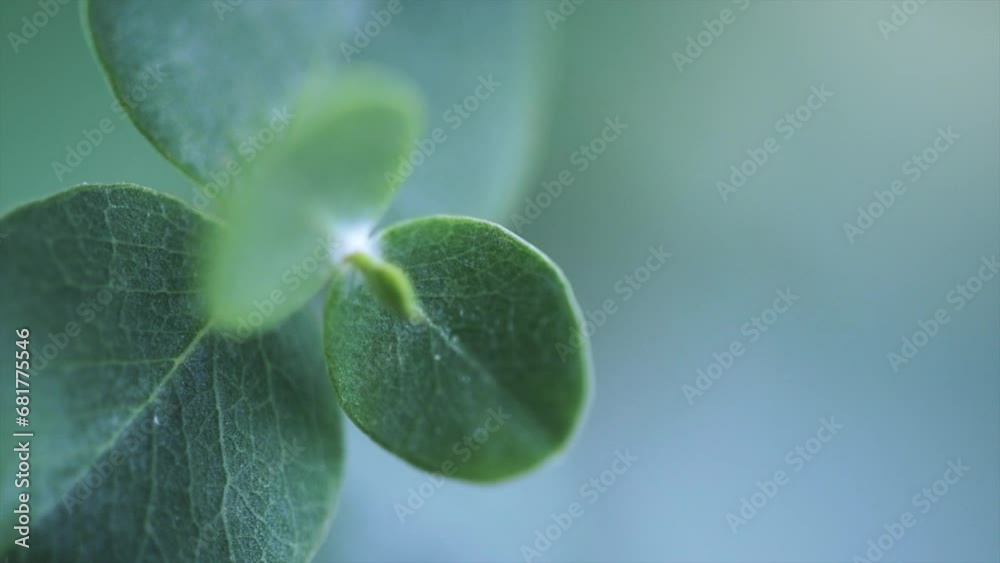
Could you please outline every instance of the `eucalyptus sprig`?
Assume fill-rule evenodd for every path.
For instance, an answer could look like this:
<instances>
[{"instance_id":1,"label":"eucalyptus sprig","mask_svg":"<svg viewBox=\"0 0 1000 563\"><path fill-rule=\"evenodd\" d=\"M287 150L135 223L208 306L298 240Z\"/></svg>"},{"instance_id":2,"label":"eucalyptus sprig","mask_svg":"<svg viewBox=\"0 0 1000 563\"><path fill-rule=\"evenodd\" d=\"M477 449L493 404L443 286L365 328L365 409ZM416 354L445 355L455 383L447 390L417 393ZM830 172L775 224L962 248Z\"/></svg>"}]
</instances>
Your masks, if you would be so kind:
<instances>
[{"instance_id":1,"label":"eucalyptus sprig","mask_svg":"<svg viewBox=\"0 0 1000 563\"><path fill-rule=\"evenodd\" d=\"M321 544L333 515L343 464L341 410L378 444L416 467L459 479L489 483L525 473L562 449L577 430L590 395L590 352L585 343L568 355L556 346L583 333L581 313L564 274L544 254L505 228L484 220L439 214L385 226L387 211L401 189L427 190L429 171L458 166L442 150L416 183L395 173L427 129L426 108L438 103L424 83L386 65L313 65L329 42L351 29L340 2L248 3L218 15L207 1L91 0L82 4L87 33L120 106L160 152L200 185L193 206L153 190L129 184L85 185L17 209L0 219L0 287L15 298L0 300L0 333L12 335L28 326L31 336L34 447L31 486L33 530L31 560L79 560L309 560ZM490 171L510 161L494 146L461 148ZM466 175L443 175L435 193L475 194L478 186L448 183ZM167 79L154 90L138 89L149 65L168 68ZM10 541L15 520L5 508L1 535ZM17 459L3 455L0 470L13 476ZM18 498L12 482L3 482L3 500ZM308 304L321 302L321 316Z\"/></svg>"}]
</instances>

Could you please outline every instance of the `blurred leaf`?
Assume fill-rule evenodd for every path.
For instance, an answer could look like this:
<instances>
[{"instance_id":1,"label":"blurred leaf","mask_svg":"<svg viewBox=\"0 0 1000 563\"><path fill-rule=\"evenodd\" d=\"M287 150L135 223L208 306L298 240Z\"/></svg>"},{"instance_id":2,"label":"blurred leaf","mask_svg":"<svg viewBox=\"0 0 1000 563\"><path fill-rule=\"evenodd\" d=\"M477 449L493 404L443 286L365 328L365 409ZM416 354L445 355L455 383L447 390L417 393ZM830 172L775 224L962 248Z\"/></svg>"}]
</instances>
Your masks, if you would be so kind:
<instances>
[{"instance_id":1,"label":"blurred leaf","mask_svg":"<svg viewBox=\"0 0 1000 563\"><path fill-rule=\"evenodd\" d=\"M223 214L228 228L214 231L206 264L207 296L213 314L222 325L235 328L273 326L286 318L314 296L329 278L330 256L366 240L385 211L401 180L393 172L416 138L422 118L420 98L409 84L369 70L343 76L333 91L317 85L299 107L285 139L269 148L236 181L241 195L226 202Z\"/></svg>"},{"instance_id":2,"label":"blurred leaf","mask_svg":"<svg viewBox=\"0 0 1000 563\"><path fill-rule=\"evenodd\" d=\"M430 126L420 144L413 144L413 173L391 215L408 217L441 212L500 218L533 175L548 125L549 99L561 35L549 28L544 12L547 3L407 1L393 0L396 14L388 12L388 0L255 2L188 0L153 2L142 0L88 0L84 7L91 41L118 98L138 127L164 155L200 182L228 189L228 168L254 159L274 113L293 106L314 66L338 79L343 66L367 62L383 65L411 77L430 102ZM150 74L167 76L150 87Z\"/></svg>"},{"instance_id":3,"label":"blurred leaf","mask_svg":"<svg viewBox=\"0 0 1000 563\"><path fill-rule=\"evenodd\" d=\"M567 442L582 415L589 391L589 345L582 335L582 318L566 279L549 259L507 230L487 222L462 218L440 217L412 221L384 230L375 241L380 259L399 266L412 281L423 317L416 324L400 318L381 304L357 271L340 272L334 279L325 315L325 347L330 373L346 412L364 432L389 450L422 469L475 481L495 481L526 471L556 452Z\"/></svg>"},{"instance_id":4,"label":"blurred leaf","mask_svg":"<svg viewBox=\"0 0 1000 563\"><path fill-rule=\"evenodd\" d=\"M395 204L390 216L410 218L430 214L451 213L497 219L505 215L526 183L530 182L539 163L548 122L550 90L557 75L559 41L565 36L550 29L543 10L553 5L547 2L476 1L472 2L429 1L401 1L395 15L388 12L389 0L378 0L364 13L364 21L339 43L341 61L371 61L403 72L417 83L428 101L428 128L423 138L423 147L415 146L414 171ZM441 130L436 140L433 133L436 128Z\"/></svg>"},{"instance_id":5,"label":"blurred leaf","mask_svg":"<svg viewBox=\"0 0 1000 563\"><path fill-rule=\"evenodd\" d=\"M326 45L348 30L351 16L360 6L355 2L243 2L195 0L85 0L82 6L87 34L122 108L158 150L201 184L212 182L232 164L242 162L254 148L254 141L267 129L274 113L292 107L312 65L322 61Z\"/></svg>"},{"instance_id":6,"label":"blurred leaf","mask_svg":"<svg viewBox=\"0 0 1000 563\"><path fill-rule=\"evenodd\" d=\"M32 431L30 488L14 489L14 478L3 480L2 536L5 546L12 546L14 493L30 492L31 520L30 551L15 547L9 555L49 561L250 560L306 561L324 538L339 487L342 459L341 430L335 395L324 372L317 318L301 315L290 320L278 331L241 340L217 333L198 312L194 253L203 233L220 228L176 200L136 186L85 186L21 208L0 220L0 230L9 234L0 247L0 284L11 298L0 301L0 352L13 358L15 328L30 327L30 425L19 430ZM4 475L15 475L16 457L4 454L0 463ZM2 437L4 451L10 453L21 438Z\"/></svg>"}]
</instances>

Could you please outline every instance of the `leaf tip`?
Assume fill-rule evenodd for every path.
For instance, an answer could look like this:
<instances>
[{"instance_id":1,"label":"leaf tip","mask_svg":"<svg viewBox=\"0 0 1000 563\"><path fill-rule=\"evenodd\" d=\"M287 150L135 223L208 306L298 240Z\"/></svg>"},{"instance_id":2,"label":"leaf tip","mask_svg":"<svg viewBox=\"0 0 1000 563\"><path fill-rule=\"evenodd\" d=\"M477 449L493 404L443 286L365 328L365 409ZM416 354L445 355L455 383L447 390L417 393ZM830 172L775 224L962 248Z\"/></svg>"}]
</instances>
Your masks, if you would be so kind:
<instances>
[{"instance_id":1,"label":"leaf tip","mask_svg":"<svg viewBox=\"0 0 1000 563\"><path fill-rule=\"evenodd\" d=\"M395 265L384 261L368 253L358 251L347 255L343 260L358 270L363 276L370 289L376 298L386 309L397 317L413 324L421 324L425 319L424 313L419 306L415 291L411 282L403 270Z\"/></svg>"}]
</instances>

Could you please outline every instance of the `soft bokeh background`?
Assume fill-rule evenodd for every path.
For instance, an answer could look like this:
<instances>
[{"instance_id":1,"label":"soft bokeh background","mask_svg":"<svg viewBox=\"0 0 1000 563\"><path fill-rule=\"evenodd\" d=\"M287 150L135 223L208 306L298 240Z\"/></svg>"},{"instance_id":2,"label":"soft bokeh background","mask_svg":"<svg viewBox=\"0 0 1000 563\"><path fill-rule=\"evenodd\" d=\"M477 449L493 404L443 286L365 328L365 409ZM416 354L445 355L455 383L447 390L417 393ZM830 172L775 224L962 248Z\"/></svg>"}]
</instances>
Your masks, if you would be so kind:
<instances>
[{"instance_id":1,"label":"soft bokeh background","mask_svg":"<svg viewBox=\"0 0 1000 563\"><path fill-rule=\"evenodd\" d=\"M544 15L558 3L535 3L541 29L552 42L536 57L558 57L537 94L552 96L550 110L537 117L539 166L529 167L520 198L540 194L541 184L569 168L575 181L521 232L563 266L584 309L594 311L610 298L620 307L592 336L598 389L586 427L569 452L529 476L489 488L448 481L402 525L394 509L428 478L350 428L346 474L337 518L317 561L514 561L571 502L583 502L585 512L536 561L851 561L906 510L915 513L916 524L884 554L882 561L999 561L1000 543L1000 276L984 282L982 291L959 312L946 297L1000 250L1000 3L991 0L910 2L586 0L552 30ZM83 182L133 181L190 199L193 185L111 110L111 95L84 41L76 8L70 4L16 54L8 43L0 47L0 211ZM866 233L850 243L842 226L898 178L910 187ZM114 118L116 130L60 182L51 165L104 117ZM897 374L886 358L940 307L952 318ZM715 186L770 136L781 146L738 192L723 200ZM691 405L683 389L736 339L746 352ZM732 530L727 517L780 469L791 478L745 525ZM949 127L961 138L913 183L901 166ZM787 288L801 298L752 344L741 328ZM775 128L778 120L807 101L813 85L835 94L787 141ZM727 8L736 19L681 71L673 56ZM582 173L571 158L617 116L629 127ZM639 459L591 505L579 490L626 450ZM958 460L971 468L925 515L911 501ZM646 262L651 245L673 256L626 301L615 285ZM844 427L796 472L785 455L816 435L824 416ZM0 6L4 35L37 9L35 2L16 0ZM878 22L891 20L894 5L920 6L886 41ZM404 12L393 24L406 32L435 33L433 21L406 20ZM493 217L513 228L512 212L525 212L525 201ZM434 207L410 192L405 199L422 212Z\"/></svg>"}]
</instances>

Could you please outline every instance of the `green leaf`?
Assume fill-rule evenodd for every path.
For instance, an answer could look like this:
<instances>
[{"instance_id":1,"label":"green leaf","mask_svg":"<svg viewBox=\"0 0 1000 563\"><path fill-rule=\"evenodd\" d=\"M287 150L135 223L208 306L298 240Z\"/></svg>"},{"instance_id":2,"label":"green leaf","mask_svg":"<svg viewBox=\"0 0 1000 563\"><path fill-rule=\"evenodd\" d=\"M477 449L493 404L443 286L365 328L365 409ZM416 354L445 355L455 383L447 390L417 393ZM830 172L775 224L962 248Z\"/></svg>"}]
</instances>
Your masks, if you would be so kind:
<instances>
[{"instance_id":1,"label":"green leaf","mask_svg":"<svg viewBox=\"0 0 1000 563\"><path fill-rule=\"evenodd\" d=\"M256 150L275 113L292 107L312 67L325 61L325 43L337 39L350 28L351 12L358 7L346 2L239 2L196 0L151 1L147 0L85 0L82 4L86 33L123 110L130 116L140 131L170 160L200 183L219 182L230 166L244 164Z\"/></svg>"},{"instance_id":2,"label":"green leaf","mask_svg":"<svg viewBox=\"0 0 1000 563\"><path fill-rule=\"evenodd\" d=\"M222 212L228 229L215 231L206 266L207 299L212 313L224 326L242 329L273 326L301 307L328 281L332 261L364 244L401 183L392 173L417 136L422 118L420 96L407 82L367 69L343 75L335 89L318 85L309 90L285 139L269 148L236 180L240 195L227 201Z\"/></svg>"},{"instance_id":3,"label":"green leaf","mask_svg":"<svg viewBox=\"0 0 1000 563\"><path fill-rule=\"evenodd\" d=\"M177 201L138 186L85 186L21 208L0 220L0 231L9 234L0 246L0 284L7 297L0 301L0 354L9 359L15 356L15 329L30 328L30 421L27 428L13 427L14 383L3 392L5 427L30 432L30 487L14 488L16 438L4 431L2 469L2 538L4 547L13 546L15 493L30 493L30 550L12 547L9 555L49 561L252 561L304 561L311 557L324 537L332 515L342 466L341 425L334 392L324 371L318 318L296 315L276 331L243 340L217 332L202 316L196 298L198 240L219 226Z\"/></svg>"},{"instance_id":4,"label":"green leaf","mask_svg":"<svg viewBox=\"0 0 1000 563\"><path fill-rule=\"evenodd\" d=\"M413 284L422 314L420 322L412 323L383 306L359 272L350 270L335 275L326 309L324 342L330 374L346 413L366 433L389 450L421 469L476 481L495 481L526 471L556 452L567 442L581 418L590 388L589 344L582 334L582 317L565 277L547 257L512 233L492 223L465 218L435 217L399 224L381 232L374 242L380 259L399 266Z\"/></svg>"},{"instance_id":5,"label":"green leaf","mask_svg":"<svg viewBox=\"0 0 1000 563\"><path fill-rule=\"evenodd\" d=\"M414 170L391 211L392 218L409 218L444 213L499 219L504 216L541 165L554 84L558 84L559 67L556 63L565 30L552 31L544 12L554 6L548 2L470 1L398 1L401 10L382 26L367 8L360 28L379 29L378 34L359 36L356 28L338 44L341 61L375 63L400 71L416 82L428 100L428 129L422 139L423 146L414 146ZM370 7L386 21L389 1L378 0ZM432 133L439 128L442 132L435 138Z\"/></svg>"}]
</instances>

